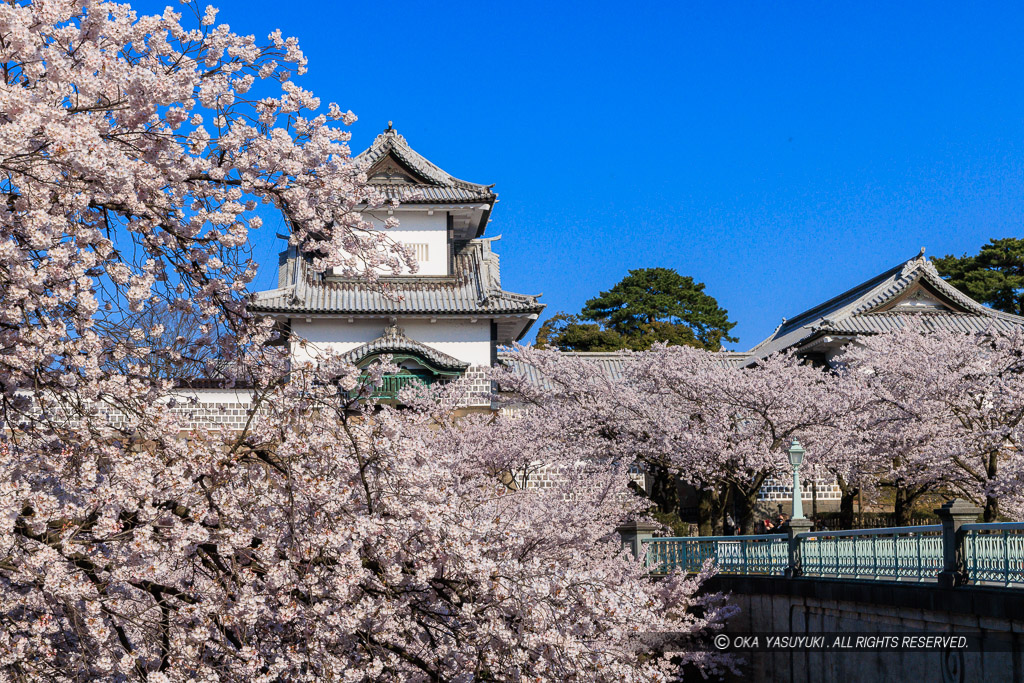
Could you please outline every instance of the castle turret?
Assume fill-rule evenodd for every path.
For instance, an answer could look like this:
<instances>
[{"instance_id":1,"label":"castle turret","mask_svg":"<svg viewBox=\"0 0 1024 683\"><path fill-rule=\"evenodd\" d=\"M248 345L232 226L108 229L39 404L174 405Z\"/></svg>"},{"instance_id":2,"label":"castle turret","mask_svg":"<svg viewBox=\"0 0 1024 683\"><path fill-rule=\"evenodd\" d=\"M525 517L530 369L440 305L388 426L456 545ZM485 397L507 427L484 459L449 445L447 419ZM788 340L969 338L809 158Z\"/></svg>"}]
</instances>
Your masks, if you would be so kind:
<instances>
[{"instance_id":1,"label":"castle turret","mask_svg":"<svg viewBox=\"0 0 1024 683\"><path fill-rule=\"evenodd\" d=\"M250 309L276 318L289 333L294 361L313 360L325 350L346 354L356 365L364 365L387 353L404 369L390 384L396 388L413 379L428 383L467 374L482 377L482 369L494 364L498 347L522 339L544 308L537 297L503 291L497 255L492 249L493 238L483 237L497 197L492 186L461 181L421 156L390 125L356 160L368 164L367 180L399 205L364 211L369 223L382 226L390 214L399 219L399 227L389 229L389 235L412 251L419 265L417 273L382 277L378 283L313 272L306 260L290 248L281 255L278 288L257 293Z\"/></svg>"}]
</instances>

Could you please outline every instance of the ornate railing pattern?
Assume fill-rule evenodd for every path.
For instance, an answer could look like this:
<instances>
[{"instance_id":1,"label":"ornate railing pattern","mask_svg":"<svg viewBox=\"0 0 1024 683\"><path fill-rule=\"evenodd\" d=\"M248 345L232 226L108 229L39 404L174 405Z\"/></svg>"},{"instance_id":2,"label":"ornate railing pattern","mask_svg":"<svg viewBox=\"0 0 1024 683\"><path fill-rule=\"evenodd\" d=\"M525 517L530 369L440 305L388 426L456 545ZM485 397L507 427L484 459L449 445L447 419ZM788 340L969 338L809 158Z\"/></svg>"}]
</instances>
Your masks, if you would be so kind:
<instances>
[{"instance_id":1,"label":"ornate railing pattern","mask_svg":"<svg viewBox=\"0 0 1024 683\"><path fill-rule=\"evenodd\" d=\"M652 575L663 575L673 571L697 573L709 562L723 574L807 576L824 578L908 582L937 582L940 586L951 587L962 585L996 585L1024 588L1024 523L951 523L846 531L801 532L792 534L668 538L652 537L638 538L647 567Z\"/></svg>"},{"instance_id":2,"label":"ornate railing pattern","mask_svg":"<svg viewBox=\"0 0 1024 683\"><path fill-rule=\"evenodd\" d=\"M786 534L771 535L702 537L655 538L645 543L647 555L646 563L652 574L666 574L673 570L691 573L699 572L708 559L723 573L782 575L788 565L788 547Z\"/></svg>"},{"instance_id":3,"label":"ornate railing pattern","mask_svg":"<svg viewBox=\"0 0 1024 683\"><path fill-rule=\"evenodd\" d=\"M1024 584L1024 523L988 523L986 524L965 524L960 528L964 533L965 565L968 578L972 583L997 583L1008 586Z\"/></svg>"},{"instance_id":4,"label":"ornate railing pattern","mask_svg":"<svg viewBox=\"0 0 1024 683\"><path fill-rule=\"evenodd\" d=\"M934 581L943 566L942 525L923 525L919 526L841 531L825 531L798 534L802 574L822 577L906 581Z\"/></svg>"}]
</instances>

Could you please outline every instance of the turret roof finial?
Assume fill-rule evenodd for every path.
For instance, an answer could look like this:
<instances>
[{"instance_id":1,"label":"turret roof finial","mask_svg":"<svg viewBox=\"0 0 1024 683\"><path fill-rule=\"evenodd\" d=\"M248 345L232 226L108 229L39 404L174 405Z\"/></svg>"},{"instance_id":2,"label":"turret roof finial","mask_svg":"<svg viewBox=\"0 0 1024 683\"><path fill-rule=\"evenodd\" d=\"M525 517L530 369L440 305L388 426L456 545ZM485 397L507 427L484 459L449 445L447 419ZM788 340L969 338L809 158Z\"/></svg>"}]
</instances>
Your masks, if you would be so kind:
<instances>
[{"instance_id":1,"label":"turret roof finial","mask_svg":"<svg viewBox=\"0 0 1024 683\"><path fill-rule=\"evenodd\" d=\"M925 253L925 248L923 245L920 250L920 252L918 256L919 259L924 257Z\"/></svg>"},{"instance_id":2,"label":"turret roof finial","mask_svg":"<svg viewBox=\"0 0 1024 683\"><path fill-rule=\"evenodd\" d=\"M385 132L389 132L393 130L393 123L390 119L388 122L388 126Z\"/></svg>"}]
</instances>

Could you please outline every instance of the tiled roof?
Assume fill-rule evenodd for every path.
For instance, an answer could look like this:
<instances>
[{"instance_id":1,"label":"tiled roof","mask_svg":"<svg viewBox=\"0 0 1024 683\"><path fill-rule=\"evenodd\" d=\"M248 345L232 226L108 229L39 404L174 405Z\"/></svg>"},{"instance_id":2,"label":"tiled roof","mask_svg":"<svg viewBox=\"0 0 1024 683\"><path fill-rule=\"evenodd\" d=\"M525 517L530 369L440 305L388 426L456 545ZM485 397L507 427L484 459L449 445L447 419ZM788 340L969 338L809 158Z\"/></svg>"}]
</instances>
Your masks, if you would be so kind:
<instances>
[{"instance_id":1,"label":"tiled roof","mask_svg":"<svg viewBox=\"0 0 1024 683\"><path fill-rule=\"evenodd\" d=\"M913 314L915 322L927 330L952 331L970 333L983 332L990 328L1007 331L1024 324L1024 320L1017 323L1003 318L983 316L967 313L934 313L922 312ZM818 329L839 334L874 334L899 330L906 319L907 313L894 313L882 312L855 316L839 321L824 322Z\"/></svg>"},{"instance_id":2,"label":"tiled roof","mask_svg":"<svg viewBox=\"0 0 1024 683\"><path fill-rule=\"evenodd\" d=\"M378 354L412 353L433 364L440 370L457 371L462 371L469 367L469 364L406 336L403 329L395 325L390 325L385 330L383 335L344 354L343 358L348 362L355 364L371 355Z\"/></svg>"},{"instance_id":3,"label":"tiled roof","mask_svg":"<svg viewBox=\"0 0 1024 683\"><path fill-rule=\"evenodd\" d=\"M561 352L566 356L576 357L588 362L596 364L607 378L613 381L618 381L622 379L625 362L631 352L625 351L613 352ZM525 376L532 385L548 388L547 382L537 368L518 359L512 351L498 351L498 362L509 368L516 374ZM715 354L719 363L729 367L742 367L749 354L733 352L722 351Z\"/></svg>"},{"instance_id":4,"label":"tiled roof","mask_svg":"<svg viewBox=\"0 0 1024 683\"><path fill-rule=\"evenodd\" d=\"M262 313L354 314L505 314L540 313L544 307L537 297L507 292L501 289L498 271L498 257L490 248L490 240L469 240L455 257L454 268L456 275L449 277L425 277L407 276L385 280L381 283L386 289L357 280L332 279L312 273L303 259L290 259L283 268L298 266L299 270L294 284L256 293L250 309Z\"/></svg>"},{"instance_id":5,"label":"tiled roof","mask_svg":"<svg viewBox=\"0 0 1024 683\"><path fill-rule=\"evenodd\" d=\"M370 179L370 184L377 185L391 199L398 199L404 203L438 203L493 202L496 198L491 185L483 185L458 179L437 166L411 148L403 136L399 134L390 127L378 136L370 147L356 157L355 161L365 163L369 168L390 154L417 175L419 182L398 184L380 183Z\"/></svg>"},{"instance_id":6,"label":"tiled roof","mask_svg":"<svg viewBox=\"0 0 1024 683\"><path fill-rule=\"evenodd\" d=\"M566 356L573 356L597 364L609 379L616 381L622 378L624 354L617 352L562 352ZM525 376L531 384L538 386L547 386L547 382L540 371L534 366L522 361L512 351L498 351L498 363L508 368L515 374Z\"/></svg>"},{"instance_id":7,"label":"tiled roof","mask_svg":"<svg viewBox=\"0 0 1024 683\"><path fill-rule=\"evenodd\" d=\"M499 365L506 367L515 375L524 376L531 385L544 389L550 389L551 385L541 372L534 366L522 361L512 351L499 351L497 355ZM567 356L574 356L597 364L605 376L614 381L619 381L622 377L624 354L617 352L563 352Z\"/></svg>"},{"instance_id":8,"label":"tiled roof","mask_svg":"<svg viewBox=\"0 0 1024 683\"><path fill-rule=\"evenodd\" d=\"M925 257L922 249L921 254L781 324L772 335L749 351L751 361L791 348L798 348L812 339L829 333L842 335L877 334L897 329L910 317L932 329L955 330L974 332L993 327L1006 330L1024 325L1024 318L988 308L971 299L942 279L932 263ZM900 303L911 302L914 292L926 292L921 308L916 309L911 305L901 307Z\"/></svg>"},{"instance_id":9,"label":"tiled roof","mask_svg":"<svg viewBox=\"0 0 1024 683\"><path fill-rule=\"evenodd\" d=\"M395 185L393 186L381 186L377 188L383 192L387 200L397 200L403 204L456 204L476 202L491 202L496 197L492 193L484 194L469 189L410 185Z\"/></svg>"}]
</instances>

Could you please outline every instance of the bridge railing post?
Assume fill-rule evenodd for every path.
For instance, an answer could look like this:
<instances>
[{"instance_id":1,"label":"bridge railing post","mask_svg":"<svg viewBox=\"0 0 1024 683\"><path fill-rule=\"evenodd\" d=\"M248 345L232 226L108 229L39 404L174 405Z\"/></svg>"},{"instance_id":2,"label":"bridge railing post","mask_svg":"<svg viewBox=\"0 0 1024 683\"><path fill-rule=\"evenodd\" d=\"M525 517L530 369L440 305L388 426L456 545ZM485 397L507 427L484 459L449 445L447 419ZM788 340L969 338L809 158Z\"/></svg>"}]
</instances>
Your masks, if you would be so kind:
<instances>
[{"instance_id":1,"label":"bridge railing post","mask_svg":"<svg viewBox=\"0 0 1024 683\"><path fill-rule=\"evenodd\" d=\"M953 499L934 511L939 517L942 525L943 569L938 575L938 584L942 587L953 587L965 585L968 581L965 552L966 531L960 529L963 525L974 522L981 512L981 508L961 499Z\"/></svg>"},{"instance_id":2,"label":"bridge railing post","mask_svg":"<svg viewBox=\"0 0 1024 683\"><path fill-rule=\"evenodd\" d=\"M630 521L619 526L615 529L619 534L622 540L623 545L629 547L634 557L646 559L643 545L643 541L654 537L654 533L661 528L659 525L651 523L639 521Z\"/></svg>"},{"instance_id":3,"label":"bridge railing post","mask_svg":"<svg viewBox=\"0 0 1024 683\"><path fill-rule=\"evenodd\" d=\"M813 522L805 518L799 518L790 520L783 525L782 530L788 535L788 565L785 571L785 577L790 578L801 576L802 572L799 534L810 531L813 526Z\"/></svg>"}]
</instances>

